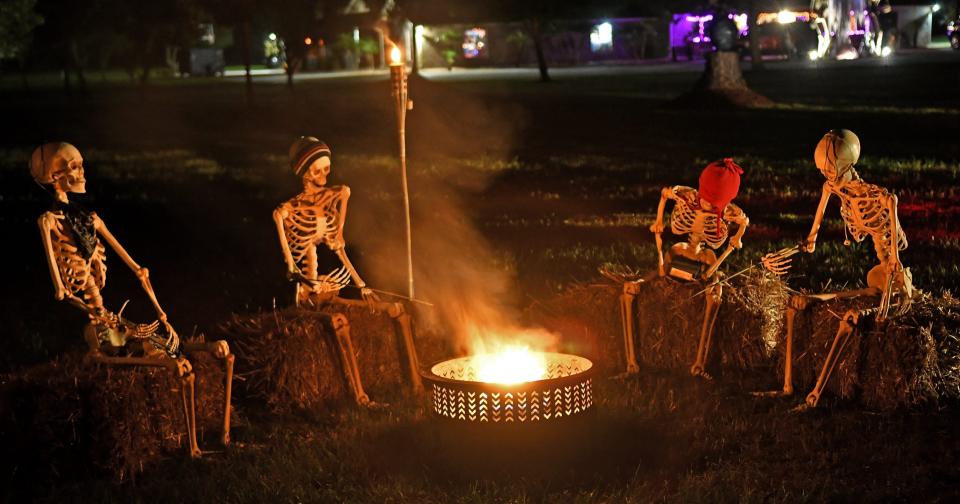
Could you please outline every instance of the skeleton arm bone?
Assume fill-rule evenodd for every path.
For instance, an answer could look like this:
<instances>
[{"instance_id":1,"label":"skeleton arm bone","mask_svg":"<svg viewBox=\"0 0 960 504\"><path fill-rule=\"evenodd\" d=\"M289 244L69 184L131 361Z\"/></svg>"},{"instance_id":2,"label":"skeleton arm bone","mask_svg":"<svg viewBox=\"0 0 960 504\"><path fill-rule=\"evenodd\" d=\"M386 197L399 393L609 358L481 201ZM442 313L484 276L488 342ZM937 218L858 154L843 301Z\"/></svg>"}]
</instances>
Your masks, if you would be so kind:
<instances>
[{"instance_id":1,"label":"skeleton arm bone","mask_svg":"<svg viewBox=\"0 0 960 504\"><path fill-rule=\"evenodd\" d=\"M664 229L664 222L663 222L666 204L669 199L676 199L676 195L672 187L664 187L661 192L661 197L658 205L656 218L653 224L650 228L651 232L657 234L661 234Z\"/></svg>"},{"instance_id":2,"label":"skeleton arm bone","mask_svg":"<svg viewBox=\"0 0 960 504\"><path fill-rule=\"evenodd\" d=\"M663 219L667 200L677 198L671 187L664 187L661 192L661 198L659 202L655 222L651 225L650 230L654 233L656 242L658 257L658 273L661 277L665 275L665 268L664 257L662 247L662 234L664 227Z\"/></svg>"},{"instance_id":3,"label":"skeleton arm bone","mask_svg":"<svg viewBox=\"0 0 960 504\"><path fill-rule=\"evenodd\" d=\"M806 253L812 253L815 249L817 235L822 222L825 210L831 196L830 183L826 182L823 187L820 201L818 205L811 230L806 239L806 242L802 248Z\"/></svg>"},{"instance_id":4,"label":"skeleton arm bone","mask_svg":"<svg viewBox=\"0 0 960 504\"><path fill-rule=\"evenodd\" d=\"M62 300L67 296L67 292L62 281L54 255L51 238L51 233L54 226L55 218L51 212L45 212L38 220L38 226L39 226L45 253L51 277L55 290L55 299Z\"/></svg>"},{"instance_id":5,"label":"skeleton arm bone","mask_svg":"<svg viewBox=\"0 0 960 504\"><path fill-rule=\"evenodd\" d=\"M289 215L289 205L286 202L273 212L273 217L277 230L282 251L288 270L288 277L291 279L300 279L302 275L292 256L284 227L284 219Z\"/></svg>"},{"instance_id":6,"label":"skeleton arm bone","mask_svg":"<svg viewBox=\"0 0 960 504\"><path fill-rule=\"evenodd\" d=\"M900 228L897 210L898 202L898 198L893 194L888 194L884 202L887 206L889 210L889 221L890 245L891 249L889 253L889 262L892 272L903 270L902 264L899 258L899 242Z\"/></svg>"},{"instance_id":7,"label":"skeleton arm bone","mask_svg":"<svg viewBox=\"0 0 960 504\"><path fill-rule=\"evenodd\" d=\"M167 316L161 307L157 299L149 279L149 270L138 265L109 230L101 219L95 214L93 214L95 229L105 240L124 262L135 274L140 280L144 290L150 299L155 309L159 320L163 322L171 332L172 334L176 334L167 322Z\"/></svg>"},{"instance_id":8,"label":"skeleton arm bone","mask_svg":"<svg viewBox=\"0 0 960 504\"><path fill-rule=\"evenodd\" d=\"M55 290L55 298L58 300L65 300L72 305L86 312L91 316L97 315L82 299L67 291L63 283L55 257L51 237L52 232L56 218L51 212L47 212L40 217L38 221L46 257L51 277Z\"/></svg>"},{"instance_id":9,"label":"skeleton arm bone","mask_svg":"<svg viewBox=\"0 0 960 504\"><path fill-rule=\"evenodd\" d=\"M361 291L362 296L366 299L370 299L376 297L371 290L367 288L365 283L345 252L345 242L343 238L343 232L345 225L349 198L351 194L349 186L341 186L339 196L341 203L339 214L339 220L332 248L341 262L347 269L354 283Z\"/></svg>"},{"instance_id":10,"label":"skeleton arm bone","mask_svg":"<svg viewBox=\"0 0 960 504\"><path fill-rule=\"evenodd\" d=\"M336 199L333 203L335 205L338 200L340 203L339 212L336 213L338 222L337 223L336 232L333 239L333 250L343 249L345 245L343 235L346 219L346 215L351 191L349 187L344 185L339 187ZM348 267L352 270L352 266ZM349 263L346 260L345 264Z\"/></svg>"},{"instance_id":11,"label":"skeleton arm bone","mask_svg":"<svg viewBox=\"0 0 960 504\"><path fill-rule=\"evenodd\" d=\"M730 238L728 245L724 251L704 274L705 279L713 276L728 256L736 249L742 248L742 243L741 239L745 232L749 224L749 219L742 211L738 211L736 216L730 220L737 224L738 228L736 234Z\"/></svg>"}]
</instances>

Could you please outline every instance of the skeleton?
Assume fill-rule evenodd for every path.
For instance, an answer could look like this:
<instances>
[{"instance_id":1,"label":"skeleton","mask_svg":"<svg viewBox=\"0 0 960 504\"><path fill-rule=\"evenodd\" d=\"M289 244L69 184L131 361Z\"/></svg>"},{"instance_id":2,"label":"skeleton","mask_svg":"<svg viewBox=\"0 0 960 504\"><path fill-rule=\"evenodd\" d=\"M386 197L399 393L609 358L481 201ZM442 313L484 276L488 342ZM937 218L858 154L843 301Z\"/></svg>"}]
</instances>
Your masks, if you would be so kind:
<instances>
[{"instance_id":1,"label":"skeleton","mask_svg":"<svg viewBox=\"0 0 960 504\"><path fill-rule=\"evenodd\" d=\"M90 320L83 333L89 348L87 356L93 362L115 365L168 368L179 380L181 385L179 391L189 443L188 449L191 457L199 457L201 453L196 438L194 388L195 378L191 364L184 354L199 351L209 352L224 361L226 370L225 396L222 441L225 445L229 443L231 389L234 357L225 341L189 343L180 340L159 303L150 282L148 270L138 265L95 213L86 211L68 200L67 193L85 193L85 182L82 157L75 147L66 143L48 143L34 150L30 164L31 174L39 184L52 186L56 208L43 214L38 221L56 298L67 302L85 312ZM106 278L106 250L101 237L139 279L157 314L157 320L150 324L134 324L121 317L123 312L114 313L105 308L101 294Z\"/></svg>"},{"instance_id":2,"label":"skeleton","mask_svg":"<svg viewBox=\"0 0 960 504\"><path fill-rule=\"evenodd\" d=\"M816 407L824 388L862 317L874 314L876 321L881 322L891 316L890 309L894 307L893 317L903 315L909 310L914 291L909 268L904 268L899 258L899 251L906 249L908 244L897 216L897 198L885 188L862 181L854 168L860 153L860 141L850 130L831 130L818 143L815 153L815 163L826 179L810 233L801 249L811 254L815 249L816 241L826 207L831 197L836 195L840 200L840 214L844 222L846 233L859 243L868 236L872 239L879 263L867 273L867 288L820 294L794 294L790 298L786 313L787 333L784 384L782 392L773 392L768 395L789 395L793 394L792 375L792 348L795 316L813 302L867 296L879 296L878 306L863 310L848 310L842 317L835 337L813 390L807 395L804 407Z\"/></svg>"},{"instance_id":3,"label":"skeleton","mask_svg":"<svg viewBox=\"0 0 960 504\"><path fill-rule=\"evenodd\" d=\"M330 151L326 144L313 137L301 137L291 146L290 157L294 172L302 177L304 191L280 205L273 214L283 255L287 268L287 277L295 284L295 306L317 308L332 304L349 305L365 305L373 311L386 312L394 321L396 329L402 337L413 391L418 393L422 387L419 375L410 317L401 303L381 302L363 280L346 254L343 233L350 191L348 186L326 186L330 170ZM373 405L363 388L352 341L347 330L337 331L336 337L346 381L358 405ZM342 265L326 274L319 274L317 248L320 244L332 250ZM351 281L360 291L364 301L346 299L339 297L340 290L349 286Z\"/></svg>"},{"instance_id":4,"label":"skeleton","mask_svg":"<svg viewBox=\"0 0 960 504\"><path fill-rule=\"evenodd\" d=\"M634 303L641 284L657 276L704 283L706 300L696 358L690 370L692 375L710 378L705 370L722 293L723 273L718 269L733 251L742 247L742 239L750 220L739 207L731 203L719 208L703 197L696 189L684 185L662 188L655 222L649 229L655 234L658 256L658 269L640 280L625 281L620 299L621 316L628 375L639 371L634 342ZM686 235L686 241L674 244L664 255L662 238L664 213L668 199L675 202L670 219L670 228L674 235ZM783 251L765 256L762 260L763 266L776 274L782 274L789 266ZM728 169L738 174L741 170L728 158L722 162ZM718 258L714 251L722 246L726 241L727 245ZM733 236L729 235L729 223L737 226Z\"/></svg>"}]
</instances>

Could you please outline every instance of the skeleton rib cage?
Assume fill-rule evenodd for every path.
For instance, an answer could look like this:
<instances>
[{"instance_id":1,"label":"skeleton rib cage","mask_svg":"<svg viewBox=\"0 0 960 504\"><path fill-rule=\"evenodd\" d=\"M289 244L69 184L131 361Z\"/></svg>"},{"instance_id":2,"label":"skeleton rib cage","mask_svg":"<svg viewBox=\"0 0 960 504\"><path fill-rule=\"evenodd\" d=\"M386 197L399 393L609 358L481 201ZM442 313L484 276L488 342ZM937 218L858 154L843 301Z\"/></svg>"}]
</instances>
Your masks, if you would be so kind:
<instances>
[{"instance_id":1,"label":"skeleton rib cage","mask_svg":"<svg viewBox=\"0 0 960 504\"><path fill-rule=\"evenodd\" d=\"M105 247L97 237L93 254L89 259L84 259L80 253L76 242L71 233L64 228L62 212L49 212L54 224L51 228L51 244L58 271L64 288L69 295L77 296L81 292L86 306L93 311L103 310L102 298L99 291L104 287L106 278Z\"/></svg>"},{"instance_id":2,"label":"skeleton rib cage","mask_svg":"<svg viewBox=\"0 0 960 504\"><path fill-rule=\"evenodd\" d=\"M342 247L343 215L342 209L350 193L346 186L324 189L313 197L306 194L300 194L283 205L286 213L283 219L284 233L289 246L292 258L301 272L308 278L317 279L318 264L316 246L322 243L332 250ZM346 283L349 277L345 268L338 268L323 277L335 285ZM330 291L335 288L331 284Z\"/></svg>"},{"instance_id":3,"label":"skeleton rib cage","mask_svg":"<svg viewBox=\"0 0 960 504\"><path fill-rule=\"evenodd\" d=\"M728 236L728 227L725 220L732 220L738 214L743 212L733 204L728 204L723 214L723 219L718 219L716 213L699 210L699 195L695 189L684 186L674 186L673 191L676 196L674 208L670 215L671 229L672 233L678 235L690 234L689 241L693 244L702 240L706 242L712 249L718 249L726 240ZM702 234L694 233L698 218L702 220Z\"/></svg>"},{"instance_id":4,"label":"skeleton rib cage","mask_svg":"<svg viewBox=\"0 0 960 504\"><path fill-rule=\"evenodd\" d=\"M859 243L868 235L873 237L875 249L881 262L889 261L892 249L893 233L895 228L897 250L905 250L908 245L905 234L897 221L891 222L891 218L895 219L886 203L892 196L887 190L878 186L860 181L855 181L839 187L830 184L830 192L838 196L841 202L840 211L846 230L855 241Z\"/></svg>"}]
</instances>

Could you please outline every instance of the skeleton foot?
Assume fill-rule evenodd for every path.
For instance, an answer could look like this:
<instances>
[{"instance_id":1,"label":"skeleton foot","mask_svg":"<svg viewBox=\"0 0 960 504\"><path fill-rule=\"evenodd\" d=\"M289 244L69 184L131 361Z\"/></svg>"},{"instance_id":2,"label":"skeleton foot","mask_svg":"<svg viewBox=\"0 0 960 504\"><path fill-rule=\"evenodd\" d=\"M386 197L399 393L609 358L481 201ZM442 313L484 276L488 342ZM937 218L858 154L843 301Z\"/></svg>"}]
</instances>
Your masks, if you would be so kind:
<instances>
[{"instance_id":1,"label":"skeleton foot","mask_svg":"<svg viewBox=\"0 0 960 504\"><path fill-rule=\"evenodd\" d=\"M712 375L705 371L702 365L695 364L691 367L690 372L692 376L701 378L705 380L710 381L713 379Z\"/></svg>"},{"instance_id":2,"label":"skeleton foot","mask_svg":"<svg viewBox=\"0 0 960 504\"><path fill-rule=\"evenodd\" d=\"M793 392L792 387L788 389L779 390L763 391L757 391L751 392L751 395L755 397L787 397L792 396Z\"/></svg>"}]
</instances>

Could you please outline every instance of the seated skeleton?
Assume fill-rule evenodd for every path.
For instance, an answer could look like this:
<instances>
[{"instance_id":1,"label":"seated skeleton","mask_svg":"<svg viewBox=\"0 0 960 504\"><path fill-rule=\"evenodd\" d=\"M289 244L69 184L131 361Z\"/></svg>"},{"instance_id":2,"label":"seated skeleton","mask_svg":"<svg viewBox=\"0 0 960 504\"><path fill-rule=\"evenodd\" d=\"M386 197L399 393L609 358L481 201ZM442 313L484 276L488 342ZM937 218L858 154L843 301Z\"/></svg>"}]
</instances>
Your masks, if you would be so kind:
<instances>
[{"instance_id":1,"label":"seated skeleton","mask_svg":"<svg viewBox=\"0 0 960 504\"><path fill-rule=\"evenodd\" d=\"M331 151L325 143L313 137L300 137L290 148L290 165L295 174L301 177L304 191L277 207L273 215L289 279L295 283L295 305L302 307L321 308L332 305L363 305L374 311L385 312L392 318L403 342L411 386L416 393L421 389L410 317L402 304L382 302L365 283L346 254L343 234L351 188L344 185L326 186L331 166ZM337 331L337 341L347 383L359 405L371 403L363 388L352 342L347 331ZM326 274L318 274L318 249L321 245L333 252L341 263L340 267ZM360 290L363 301L346 299L339 296L341 289L351 286Z\"/></svg>"},{"instance_id":2,"label":"seated skeleton","mask_svg":"<svg viewBox=\"0 0 960 504\"><path fill-rule=\"evenodd\" d=\"M224 361L226 375L222 442L229 444L231 388L234 357L225 341L205 343L182 343L161 307L150 283L148 270L138 265L95 213L86 210L69 200L68 193L85 193L86 187L82 157L75 147L66 143L48 143L34 150L30 165L31 174L40 186L49 186L54 199L54 208L41 216L38 222L56 298L67 301L87 314L90 321L83 333L89 348L88 357L95 362L114 365L157 367L169 369L181 380L180 392L191 456L198 457L201 453L197 445L194 409L194 373L184 352L205 351ZM101 294L106 278L106 250L101 237L138 277L157 314L157 320L149 324L133 324L120 315L105 308Z\"/></svg>"}]
</instances>

